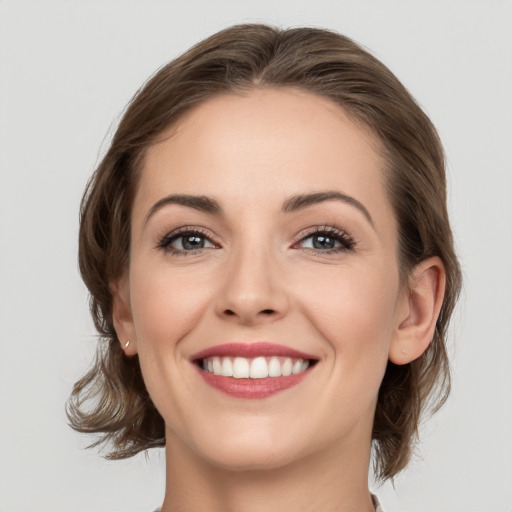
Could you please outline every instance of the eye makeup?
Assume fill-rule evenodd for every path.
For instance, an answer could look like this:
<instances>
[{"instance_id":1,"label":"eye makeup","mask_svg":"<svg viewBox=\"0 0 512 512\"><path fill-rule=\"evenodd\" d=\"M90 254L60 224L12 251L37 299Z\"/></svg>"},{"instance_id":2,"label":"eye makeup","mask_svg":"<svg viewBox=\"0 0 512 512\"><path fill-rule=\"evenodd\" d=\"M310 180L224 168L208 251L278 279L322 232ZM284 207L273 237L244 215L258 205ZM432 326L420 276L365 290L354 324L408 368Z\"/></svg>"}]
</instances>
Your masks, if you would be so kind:
<instances>
[{"instance_id":1,"label":"eye makeup","mask_svg":"<svg viewBox=\"0 0 512 512\"><path fill-rule=\"evenodd\" d=\"M355 242L353 238L345 231L332 226L315 227L312 232L300 234L300 240L291 247L296 248L300 248L317 253L330 254L354 250Z\"/></svg>"},{"instance_id":2,"label":"eye makeup","mask_svg":"<svg viewBox=\"0 0 512 512\"><path fill-rule=\"evenodd\" d=\"M353 250L356 244L353 238L345 231L335 227L325 225L306 230L300 233L298 241L292 244L291 248L297 250L301 249L316 254L335 254ZM184 256L201 253L205 250L216 249L222 248L219 244L215 243L205 229L197 226L183 226L161 237L158 242L156 248L174 256Z\"/></svg>"},{"instance_id":3,"label":"eye makeup","mask_svg":"<svg viewBox=\"0 0 512 512\"><path fill-rule=\"evenodd\" d=\"M179 256L186 256L192 254L197 254L205 249L219 248L219 245L215 244L204 229L196 226L183 226L171 232L160 238L156 248L169 254Z\"/></svg>"}]
</instances>

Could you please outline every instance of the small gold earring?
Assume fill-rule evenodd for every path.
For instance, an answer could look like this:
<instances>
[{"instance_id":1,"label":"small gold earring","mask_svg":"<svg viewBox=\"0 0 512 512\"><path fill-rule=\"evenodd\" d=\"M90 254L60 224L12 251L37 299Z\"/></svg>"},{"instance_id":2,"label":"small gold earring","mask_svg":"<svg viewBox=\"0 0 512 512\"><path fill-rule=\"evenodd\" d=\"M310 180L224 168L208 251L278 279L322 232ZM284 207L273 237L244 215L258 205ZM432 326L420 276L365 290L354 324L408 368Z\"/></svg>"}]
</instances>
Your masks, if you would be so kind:
<instances>
[{"instance_id":1,"label":"small gold earring","mask_svg":"<svg viewBox=\"0 0 512 512\"><path fill-rule=\"evenodd\" d=\"M128 347L130 343L130 342L128 339L124 345L125 348L129 348Z\"/></svg>"}]
</instances>

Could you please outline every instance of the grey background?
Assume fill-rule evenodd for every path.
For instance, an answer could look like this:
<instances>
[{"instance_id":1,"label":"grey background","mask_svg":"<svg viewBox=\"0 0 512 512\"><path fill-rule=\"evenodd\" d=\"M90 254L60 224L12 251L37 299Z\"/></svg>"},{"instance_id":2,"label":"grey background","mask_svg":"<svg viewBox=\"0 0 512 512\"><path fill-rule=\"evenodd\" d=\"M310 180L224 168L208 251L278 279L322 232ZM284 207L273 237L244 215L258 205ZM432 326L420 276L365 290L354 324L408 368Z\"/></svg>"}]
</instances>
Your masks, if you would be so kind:
<instances>
[{"instance_id":1,"label":"grey background","mask_svg":"<svg viewBox=\"0 0 512 512\"><path fill-rule=\"evenodd\" d=\"M267 21L286 26L307 24L337 29L368 47L397 74L432 118L445 144L449 168L450 206L456 239L465 275L465 291L456 314L450 346L453 362L454 391L446 407L423 427L418 455L404 474L377 490L386 512L511 512L512 467L512 178L512 1L327 1L122 1L0 2L0 511L103 512L149 512L161 503L164 486L164 460L162 451L121 462L105 462L96 452L83 450L88 441L67 427L63 406L74 381L90 363L96 341L88 312L86 291L79 278L76 263L78 206L82 191L117 118L133 93L157 68L205 36L231 24L249 21Z\"/></svg>"}]
</instances>

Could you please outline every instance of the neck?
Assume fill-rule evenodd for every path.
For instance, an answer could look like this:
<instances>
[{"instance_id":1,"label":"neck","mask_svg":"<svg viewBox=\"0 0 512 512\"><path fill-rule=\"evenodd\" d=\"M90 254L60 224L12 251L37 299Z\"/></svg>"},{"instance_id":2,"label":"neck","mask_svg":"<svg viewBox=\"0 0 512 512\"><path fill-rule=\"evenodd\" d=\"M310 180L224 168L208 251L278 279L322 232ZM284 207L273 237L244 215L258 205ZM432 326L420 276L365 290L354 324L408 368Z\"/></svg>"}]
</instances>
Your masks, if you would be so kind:
<instances>
[{"instance_id":1,"label":"neck","mask_svg":"<svg viewBox=\"0 0 512 512\"><path fill-rule=\"evenodd\" d=\"M368 469L370 453L370 442L360 443L345 443L345 448L340 447L340 451L327 450L277 468L236 471L217 466L199 456L177 440L173 433L168 431L166 453L167 459L166 492L162 512L196 512L203 509L212 512L280 512L287 509L296 512L311 512L321 510L325 512L373 512L374 510L368 487Z\"/></svg>"}]
</instances>

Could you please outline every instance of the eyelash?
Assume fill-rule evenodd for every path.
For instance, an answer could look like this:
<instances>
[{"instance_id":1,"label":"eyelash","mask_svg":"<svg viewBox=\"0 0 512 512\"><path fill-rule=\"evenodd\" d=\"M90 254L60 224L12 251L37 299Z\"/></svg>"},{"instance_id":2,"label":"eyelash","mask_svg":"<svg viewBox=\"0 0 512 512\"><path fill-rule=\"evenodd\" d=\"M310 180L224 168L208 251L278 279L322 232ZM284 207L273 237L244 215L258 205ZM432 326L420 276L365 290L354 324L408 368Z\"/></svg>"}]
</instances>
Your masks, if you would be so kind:
<instances>
[{"instance_id":1,"label":"eyelash","mask_svg":"<svg viewBox=\"0 0 512 512\"><path fill-rule=\"evenodd\" d=\"M303 248L316 254L320 253L323 254L328 254L339 253L353 250L356 244L353 238L347 232L331 226L324 226L322 227L318 227L312 232L301 234L299 241L293 245L295 246L311 237L322 235L327 235L328 238L332 238L335 242L339 242L340 246L328 249Z\"/></svg>"},{"instance_id":2,"label":"eyelash","mask_svg":"<svg viewBox=\"0 0 512 512\"><path fill-rule=\"evenodd\" d=\"M179 239L188 236L196 236L207 240L214 245L216 245L210 238L205 231L197 227L185 226L174 231L164 236L158 243L157 248L173 255L182 256L187 256L191 254L196 254L205 248L201 248L193 250L176 249L170 244Z\"/></svg>"},{"instance_id":3,"label":"eyelash","mask_svg":"<svg viewBox=\"0 0 512 512\"><path fill-rule=\"evenodd\" d=\"M302 242L312 237L322 235L332 239L340 244L339 246L327 249L320 249L303 247L304 250L317 254L329 254L345 252L354 250L355 242L353 238L346 232L337 228L330 226L318 227L313 231L302 233L298 242L294 243L292 247L295 248ZM173 248L171 244L177 240L189 236L196 236L208 240L212 245L216 246L215 242L212 241L205 231L197 227L185 226L162 237L156 248L166 252L172 255L181 256L186 256L202 252L206 248L202 247L197 249L186 250Z\"/></svg>"}]
</instances>

